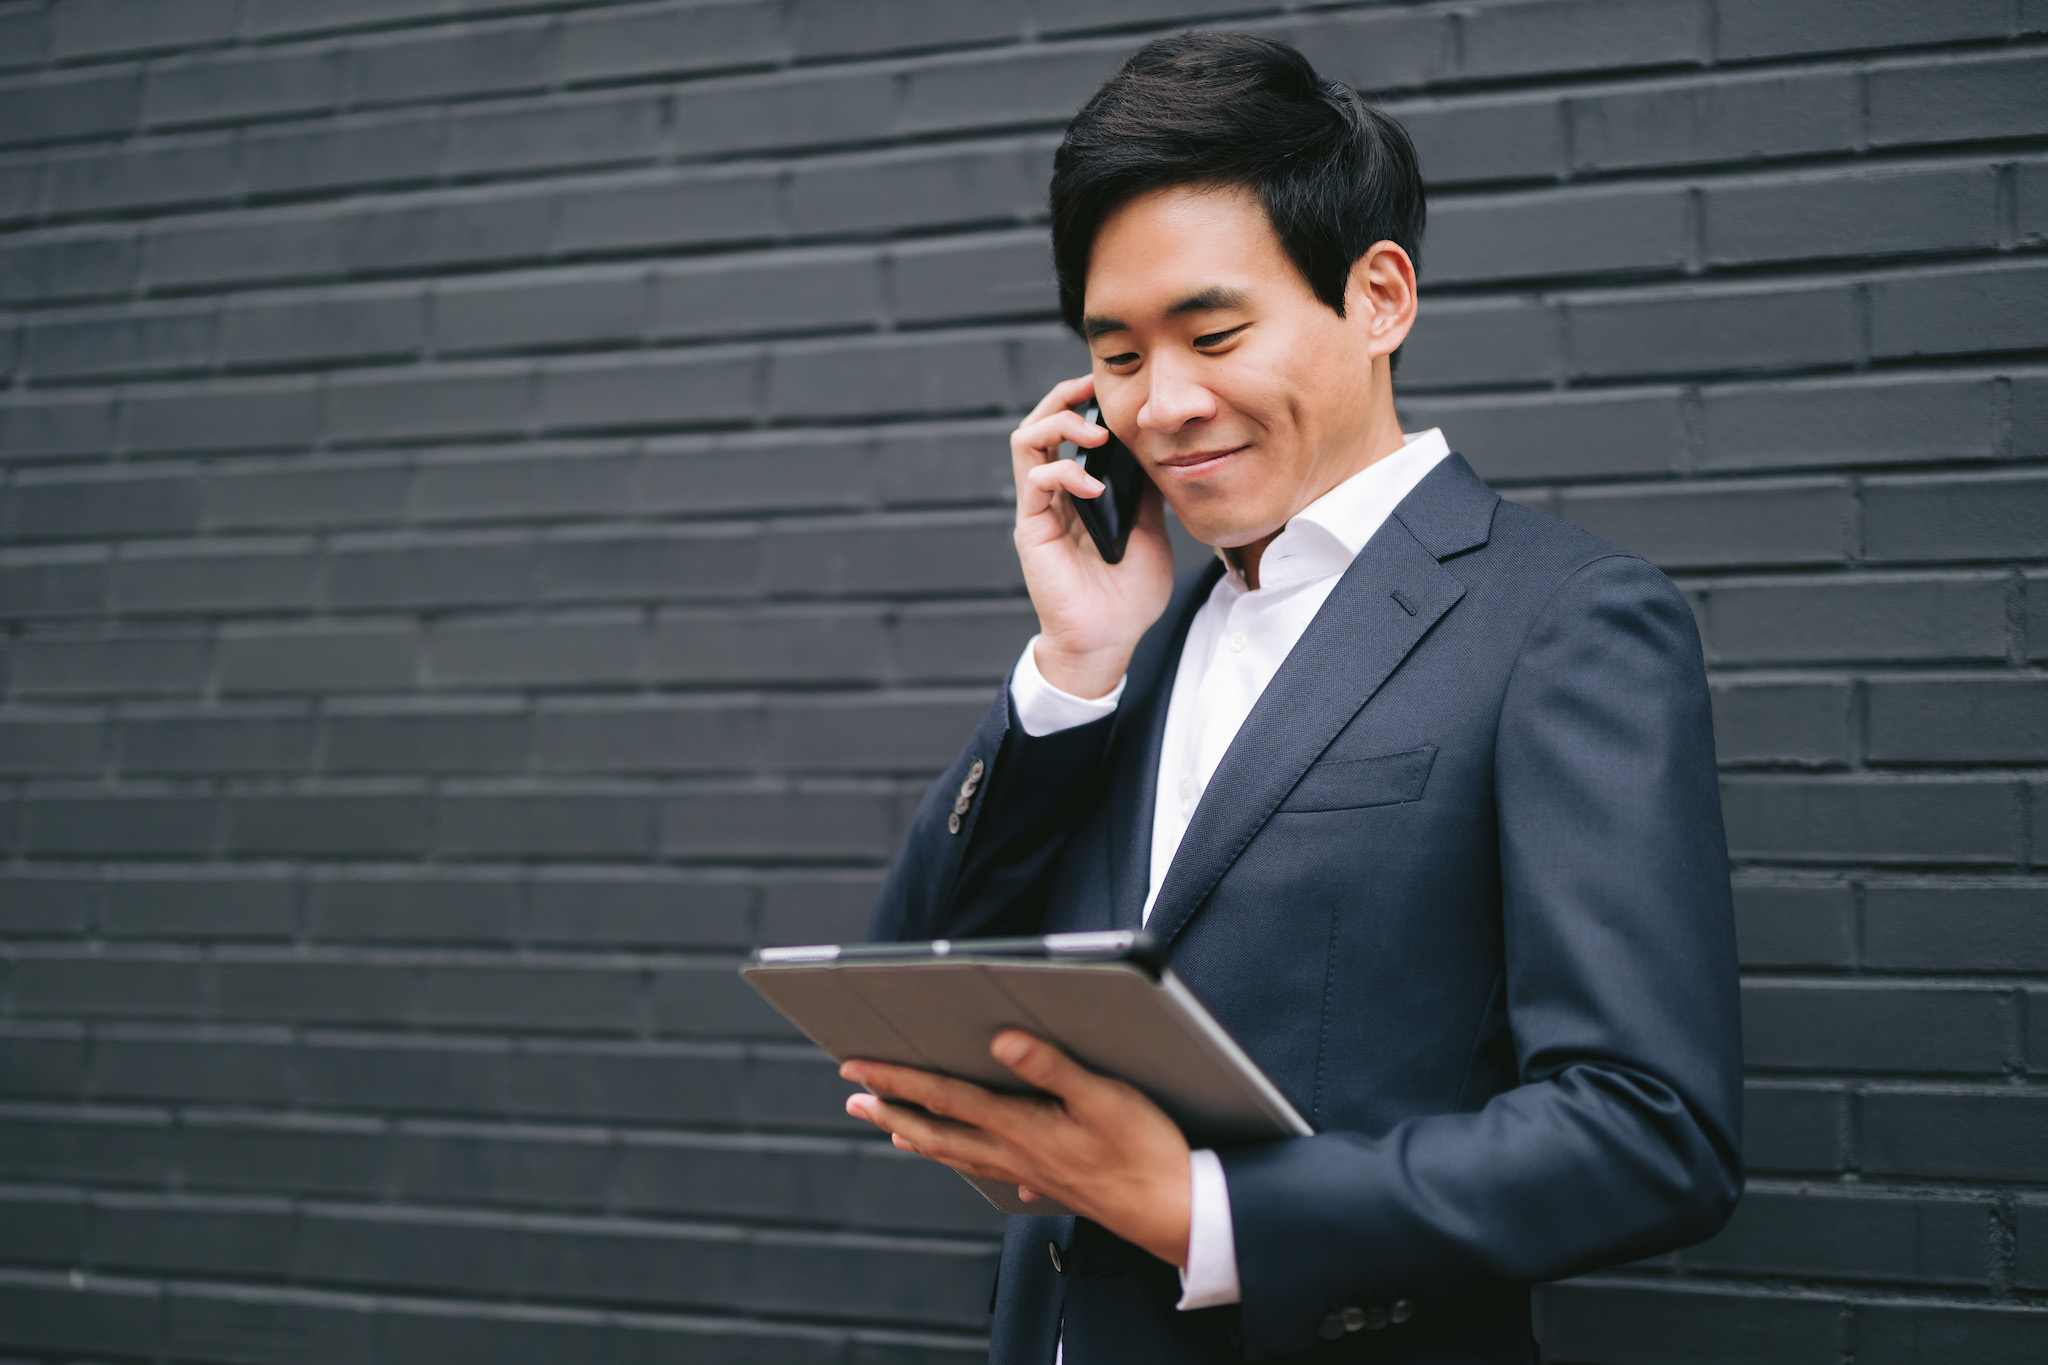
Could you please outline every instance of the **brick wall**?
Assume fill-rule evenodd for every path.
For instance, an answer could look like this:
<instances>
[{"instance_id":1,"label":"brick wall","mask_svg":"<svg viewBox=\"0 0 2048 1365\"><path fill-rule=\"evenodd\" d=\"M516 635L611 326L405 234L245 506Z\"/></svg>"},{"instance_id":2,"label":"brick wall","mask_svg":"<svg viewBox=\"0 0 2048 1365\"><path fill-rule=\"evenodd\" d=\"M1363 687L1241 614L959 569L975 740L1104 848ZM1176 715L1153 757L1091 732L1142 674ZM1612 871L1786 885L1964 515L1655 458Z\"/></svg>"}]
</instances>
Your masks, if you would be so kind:
<instances>
[{"instance_id":1,"label":"brick wall","mask_svg":"<svg viewBox=\"0 0 2048 1365\"><path fill-rule=\"evenodd\" d=\"M454 0L0 0L0 1337L0 1354L46 1362L971 1361L980 1352L997 1220L948 1175L899 1158L835 1117L843 1087L734 980L747 944L853 936L920 786L953 750L1031 627L1005 532L1003 431L1081 352L1059 329L1044 265L1043 188L1063 118L1144 37L1190 21L1276 33L1388 103L1415 133L1434 192L1423 318L1402 369L1409 425L1438 424L1501 489L1649 555L1692 594L1713 667L1748 988L1751 1193L1727 1232L1702 1248L1548 1291L1542 1325L1553 1358L1606 1365L1976 1365L2048 1358L2048 4L2035 0L1518 0L1299 7L1185 0L603 3Z\"/></svg>"}]
</instances>

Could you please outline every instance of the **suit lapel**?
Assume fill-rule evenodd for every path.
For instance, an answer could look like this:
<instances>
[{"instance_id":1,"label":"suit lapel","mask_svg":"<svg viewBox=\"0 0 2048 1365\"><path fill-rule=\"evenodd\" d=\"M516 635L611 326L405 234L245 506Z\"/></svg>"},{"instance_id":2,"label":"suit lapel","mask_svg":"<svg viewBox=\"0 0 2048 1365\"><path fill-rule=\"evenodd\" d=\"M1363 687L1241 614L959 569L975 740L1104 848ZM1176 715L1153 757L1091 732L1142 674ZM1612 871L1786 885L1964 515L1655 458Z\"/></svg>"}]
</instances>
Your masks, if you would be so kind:
<instances>
[{"instance_id":1,"label":"suit lapel","mask_svg":"<svg viewBox=\"0 0 2048 1365\"><path fill-rule=\"evenodd\" d=\"M1107 808L1109 814L1110 924L1116 928L1138 928L1149 883L1150 847L1158 770L1164 729L1181 653L1191 624L1225 570L1220 560L1213 561L1181 582L1157 628L1147 634L1132 660L1128 693L1137 705L1118 719L1117 747L1123 751L1111 768L1115 774Z\"/></svg>"},{"instance_id":2,"label":"suit lapel","mask_svg":"<svg viewBox=\"0 0 2048 1365\"><path fill-rule=\"evenodd\" d=\"M1498 499L1455 453L1446 458L1384 523L1351 564L1250 713L1217 768L1167 873L1146 928L1167 940L1177 934L1311 764L1466 590L1438 560L1484 542ZM1148 756L1144 814L1148 829L1158 760L1157 737ZM1171 691L1171 673L1159 692Z\"/></svg>"}]
</instances>

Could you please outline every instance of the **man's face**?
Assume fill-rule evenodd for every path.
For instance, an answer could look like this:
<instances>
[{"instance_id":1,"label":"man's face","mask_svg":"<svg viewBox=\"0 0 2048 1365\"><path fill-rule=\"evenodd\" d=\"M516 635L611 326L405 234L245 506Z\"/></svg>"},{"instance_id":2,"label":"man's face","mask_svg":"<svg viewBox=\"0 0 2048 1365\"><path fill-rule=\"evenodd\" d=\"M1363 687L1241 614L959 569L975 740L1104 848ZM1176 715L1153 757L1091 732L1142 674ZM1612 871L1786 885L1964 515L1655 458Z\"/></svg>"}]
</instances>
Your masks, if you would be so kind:
<instances>
[{"instance_id":1,"label":"man's face","mask_svg":"<svg viewBox=\"0 0 2048 1365\"><path fill-rule=\"evenodd\" d=\"M1176 187L1141 195L1107 219L1094 242L1085 284L1085 319L1098 395L1107 425L1130 447L1189 531L1204 543L1234 548L1272 536L1300 509L1384 451L1370 449L1376 378L1372 343L1369 302L1354 279L1343 318L1318 299L1286 253L1260 201L1247 189Z\"/></svg>"}]
</instances>

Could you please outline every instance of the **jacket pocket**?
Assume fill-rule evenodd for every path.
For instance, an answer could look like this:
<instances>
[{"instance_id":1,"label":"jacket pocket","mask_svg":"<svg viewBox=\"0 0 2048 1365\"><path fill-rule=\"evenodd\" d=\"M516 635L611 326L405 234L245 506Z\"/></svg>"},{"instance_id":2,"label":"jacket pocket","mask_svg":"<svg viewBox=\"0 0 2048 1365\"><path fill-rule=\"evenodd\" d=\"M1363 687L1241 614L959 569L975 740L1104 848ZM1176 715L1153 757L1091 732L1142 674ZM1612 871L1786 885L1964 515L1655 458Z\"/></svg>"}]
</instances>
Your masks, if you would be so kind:
<instances>
[{"instance_id":1,"label":"jacket pocket","mask_svg":"<svg viewBox=\"0 0 2048 1365\"><path fill-rule=\"evenodd\" d=\"M1387 755L1353 759L1324 759L1312 765L1278 809L1282 812L1334 811L1413 802L1422 798L1438 749L1433 744Z\"/></svg>"}]
</instances>

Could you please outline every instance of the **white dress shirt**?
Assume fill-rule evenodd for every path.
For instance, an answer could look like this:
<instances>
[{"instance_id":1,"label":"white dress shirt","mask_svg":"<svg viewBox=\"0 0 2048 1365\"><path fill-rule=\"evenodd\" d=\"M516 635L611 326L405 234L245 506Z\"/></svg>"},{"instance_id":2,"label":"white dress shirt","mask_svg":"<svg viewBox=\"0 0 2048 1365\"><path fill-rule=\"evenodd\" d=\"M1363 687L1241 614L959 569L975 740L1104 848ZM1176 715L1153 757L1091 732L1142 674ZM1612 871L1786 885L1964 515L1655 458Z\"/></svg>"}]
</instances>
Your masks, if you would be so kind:
<instances>
[{"instance_id":1,"label":"white dress shirt","mask_svg":"<svg viewBox=\"0 0 2048 1365\"><path fill-rule=\"evenodd\" d=\"M1439 429L1404 437L1404 446L1347 479L1295 515L1260 556L1260 588L1249 589L1241 572L1228 570L1193 617L1180 657L1167 712L1154 805L1149 884L1141 920L1148 920L1166 874L1214 772L1251 710L1359 551L1406 496L1450 451ZM1228 1189L1220 1160L1213 1150L1191 1152L1191 1226L1188 1265L1181 1273L1183 1310L1235 1303L1240 1296ZM1124 679L1102 699L1081 699L1051 686L1035 666L1035 636L1014 669L1010 691L1019 721L1028 735L1041 736L1102 718L1113 712L1124 690Z\"/></svg>"}]
</instances>

